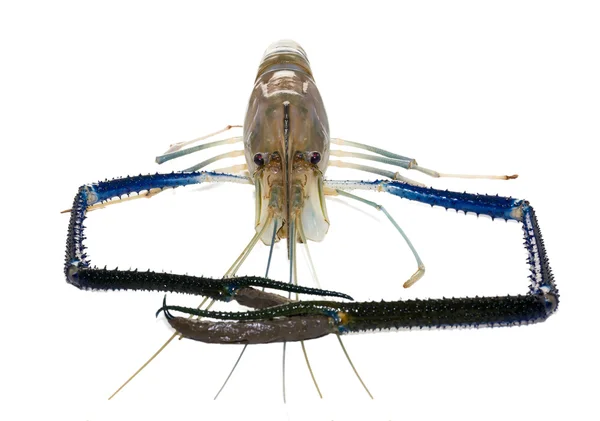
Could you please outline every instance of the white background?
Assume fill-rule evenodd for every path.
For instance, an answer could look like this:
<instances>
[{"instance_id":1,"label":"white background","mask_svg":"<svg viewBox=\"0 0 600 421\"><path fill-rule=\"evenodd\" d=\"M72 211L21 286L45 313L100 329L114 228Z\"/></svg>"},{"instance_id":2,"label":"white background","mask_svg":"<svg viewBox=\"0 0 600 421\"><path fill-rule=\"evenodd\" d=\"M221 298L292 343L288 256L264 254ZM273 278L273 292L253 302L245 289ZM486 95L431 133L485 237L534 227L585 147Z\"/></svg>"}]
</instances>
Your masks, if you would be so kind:
<instances>
[{"instance_id":1,"label":"white background","mask_svg":"<svg viewBox=\"0 0 600 421\"><path fill-rule=\"evenodd\" d=\"M596 146L599 139L599 12L594 2L398 2L393 7L381 2L154 2L20 2L0 7L2 182L2 343L0 354L3 419L113 420L118 419L467 419L590 419L597 388L597 242ZM110 403L105 399L171 335L168 325L153 316L163 297L158 293L92 293L77 290L64 281L63 266L68 217L58 212L70 206L78 186L105 178L186 168L181 162L159 169L152 160L171 143L190 139L231 124L241 124L260 56L268 44L282 37L298 40L307 52L329 114L332 135L371 144L419 159L421 165L447 172L520 174L514 181L433 180L421 175L408 175L436 187L528 198L536 209L561 296L560 310L545 323L521 328L375 333L344 338L350 355L376 399L371 402L352 373L334 336L305 343L325 399L319 400L309 378L298 343L288 346L288 405L281 403L281 344L251 347L218 401L212 400L241 348L177 341ZM335 199L329 202L330 232L323 243L310 245L321 285L366 300L525 293L528 284L520 225L448 212L383 195L363 195L385 205L411 237L429 269L424 279L408 291L400 286L415 268L409 251L381 214L362 205ZM88 218L90 253L95 264L221 276L253 234L254 205L251 186L219 186L184 189L95 212ZM260 245L239 274L263 274L268 249ZM285 281L285 249L277 246L272 277ZM330 171L329 178L366 178L365 173ZM194 305L198 299L171 295L168 302ZM301 282L313 286L301 256Z\"/></svg>"}]
</instances>

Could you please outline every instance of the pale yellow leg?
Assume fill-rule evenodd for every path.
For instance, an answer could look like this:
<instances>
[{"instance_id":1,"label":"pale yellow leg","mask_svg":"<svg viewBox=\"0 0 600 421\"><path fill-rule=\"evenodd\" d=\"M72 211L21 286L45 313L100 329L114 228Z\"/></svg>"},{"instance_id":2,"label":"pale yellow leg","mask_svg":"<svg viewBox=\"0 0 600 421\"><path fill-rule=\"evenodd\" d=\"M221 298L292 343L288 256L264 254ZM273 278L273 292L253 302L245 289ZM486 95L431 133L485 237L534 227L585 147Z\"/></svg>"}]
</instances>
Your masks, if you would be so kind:
<instances>
[{"instance_id":1,"label":"pale yellow leg","mask_svg":"<svg viewBox=\"0 0 600 421\"><path fill-rule=\"evenodd\" d=\"M375 154L364 154L339 150L331 150L331 156L346 157L375 161L390 165L400 166L408 170L415 170L432 177L437 178L445 177L450 178L480 179L508 180L517 178L518 174L510 175L482 175L460 174L441 173L418 165L415 159L396 154L386 150L369 145L337 138L331 138L331 143L343 146L356 148L366 150ZM372 171L373 167L364 167L370 169L365 169L357 168L357 164L353 164L352 168L378 173L384 170L374 169L379 171ZM399 178L390 177L390 178L405 181ZM409 181L409 184L414 184Z\"/></svg>"}]
</instances>

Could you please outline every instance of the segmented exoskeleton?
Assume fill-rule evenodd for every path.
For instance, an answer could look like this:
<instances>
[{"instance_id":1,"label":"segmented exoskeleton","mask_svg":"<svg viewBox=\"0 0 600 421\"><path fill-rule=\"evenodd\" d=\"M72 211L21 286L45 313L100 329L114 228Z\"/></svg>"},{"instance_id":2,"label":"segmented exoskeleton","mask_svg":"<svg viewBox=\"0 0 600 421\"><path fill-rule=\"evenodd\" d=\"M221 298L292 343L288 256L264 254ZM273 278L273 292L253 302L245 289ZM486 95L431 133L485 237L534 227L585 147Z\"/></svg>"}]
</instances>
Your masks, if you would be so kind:
<instances>
[{"instance_id":1,"label":"segmented exoskeleton","mask_svg":"<svg viewBox=\"0 0 600 421\"><path fill-rule=\"evenodd\" d=\"M396 328L466 326L506 326L543 321L557 309L558 295L534 211L527 201L503 197L443 191L427 187L394 173L368 166L330 160L330 156L366 159L417 171L436 177L445 175L417 165L415 160L370 146L330 138L327 117L305 53L296 43L285 41L270 46L261 62L245 120L243 138L233 138L185 149L188 143L176 145L156 160L160 163L212 146L243 141L246 165L231 168L233 173L195 171L221 158L241 155L241 151L220 155L182 172L130 177L80 186L71 211L65 266L66 281L82 289L98 289L149 290L195 294L223 301L235 300L256 310L236 313L188 308L164 304L159 310L164 312L172 327L184 337L211 343L253 344L307 340L333 333L338 335L350 332ZM329 226L325 195L339 195L359 200L384 211L414 253L418 269L404 285L410 286L423 276L425 268L416 251L402 230L381 206L347 192L351 190L372 190L449 209L522 222L531 273L528 294L515 296L409 300L386 302L298 301L254 288L259 287L291 292L349 299L346 294L295 285L295 251L297 242L323 241ZM134 193L150 195L166 189L207 182L219 182L250 184L256 188L256 235L222 280L165 273L100 269L92 266L85 252L83 223L87 212L109 200ZM286 238L290 259L290 282L277 282L264 277L235 277L236 271L259 239L271 248L274 242ZM333 181L322 178L329 164L381 174L388 180L374 181ZM329 150L332 143L365 149L374 154L363 154ZM174 311L222 321L212 321L172 316ZM516 176L488 176L492 178L510 179Z\"/></svg>"}]
</instances>

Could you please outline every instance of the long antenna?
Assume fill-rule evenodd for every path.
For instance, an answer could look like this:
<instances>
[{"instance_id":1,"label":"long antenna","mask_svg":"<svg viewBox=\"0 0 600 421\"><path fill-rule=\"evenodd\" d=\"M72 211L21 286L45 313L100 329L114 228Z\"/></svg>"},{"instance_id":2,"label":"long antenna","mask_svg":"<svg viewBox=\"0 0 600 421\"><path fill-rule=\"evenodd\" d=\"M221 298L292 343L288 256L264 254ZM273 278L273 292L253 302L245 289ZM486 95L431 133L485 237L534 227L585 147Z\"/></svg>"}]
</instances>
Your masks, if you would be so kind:
<instances>
[{"instance_id":1,"label":"long antenna","mask_svg":"<svg viewBox=\"0 0 600 421\"><path fill-rule=\"evenodd\" d=\"M115 396L132 380L147 366L172 342L178 335L178 332L174 332L170 338L145 362L142 366L121 385L108 399L109 401ZM202 307L208 299L207 296L201 303L198 308Z\"/></svg>"},{"instance_id":2,"label":"long antenna","mask_svg":"<svg viewBox=\"0 0 600 421\"><path fill-rule=\"evenodd\" d=\"M245 351L249 344L245 344L236 361L230 372L219 390L213 399L216 400L224 389L227 384L233 373L237 367ZM278 225L278 219L275 219L274 223L274 227L269 251L269 255L265 274L265 278L268 278L269 271L271 263L274 246ZM262 289L264 292L264 287Z\"/></svg>"},{"instance_id":3,"label":"long antenna","mask_svg":"<svg viewBox=\"0 0 600 421\"><path fill-rule=\"evenodd\" d=\"M355 374L365 390L371 399L375 399L371 393L364 382L360 376L351 359L347 351L339 334L335 334L345 355Z\"/></svg>"},{"instance_id":4,"label":"long antenna","mask_svg":"<svg viewBox=\"0 0 600 421\"><path fill-rule=\"evenodd\" d=\"M310 363L304 342L305 341L300 341L302 350L304 355L306 364L312 379L314 385L321 400L323 397L319 387L315 376ZM297 221L297 228L298 234L303 242L306 242L302 227L302 221L300 216L298 216ZM295 258L293 263L294 271L294 282L297 286L298 283L297 262ZM306 249L311 267L311 270L314 271L314 266L312 266L312 261L308 252L308 246ZM294 252L296 247L297 242L297 238L295 238L294 244ZM313 276L318 285L318 281L316 277L316 273L313 273ZM299 295L300 294L296 293L296 301L300 300L299 299Z\"/></svg>"},{"instance_id":5,"label":"long antenna","mask_svg":"<svg viewBox=\"0 0 600 421\"><path fill-rule=\"evenodd\" d=\"M295 232L296 220L289 220L288 239L288 247L289 269L289 282L290 284L294 282L294 277L293 279L294 271L295 252L296 238L296 230ZM282 384L283 400L286 404L286 351L287 342L283 342L282 369ZM288 299L291 299L291 292L289 292Z\"/></svg>"}]
</instances>

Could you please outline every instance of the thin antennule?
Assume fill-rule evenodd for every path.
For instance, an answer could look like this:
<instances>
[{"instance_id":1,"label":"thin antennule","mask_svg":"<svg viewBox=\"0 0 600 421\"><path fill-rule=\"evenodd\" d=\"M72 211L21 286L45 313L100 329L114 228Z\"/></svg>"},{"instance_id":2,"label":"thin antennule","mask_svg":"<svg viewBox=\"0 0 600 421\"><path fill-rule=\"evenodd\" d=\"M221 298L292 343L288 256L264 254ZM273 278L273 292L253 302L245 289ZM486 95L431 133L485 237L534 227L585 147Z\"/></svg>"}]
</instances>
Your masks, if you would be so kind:
<instances>
[{"instance_id":1,"label":"thin antennule","mask_svg":"<svg viewBox=\"0 0 600 421\"><path fill-rule=\"evenodd\" d=\"M488 175L466 174L458 174L442 173L434 170L419 166L415 159L396 154L386 150L369 145L337 138L331 138L331 143L343 146L347 146L365 150L372 152L380 156L350 152L341 150L331 151L332 156L347 157L375 161L404 168L408 170L415 170L434 178L439 178L443 177L448 178L481 179L509 180L518 178L518 174L508 175ZM380 170L370 167L347 163L344 165L336 165L382 174L380 175L388 176L379 172ZM397 172L395 176L389 178L400 180L403 178Z\"/></svg>"}]
</instances>

